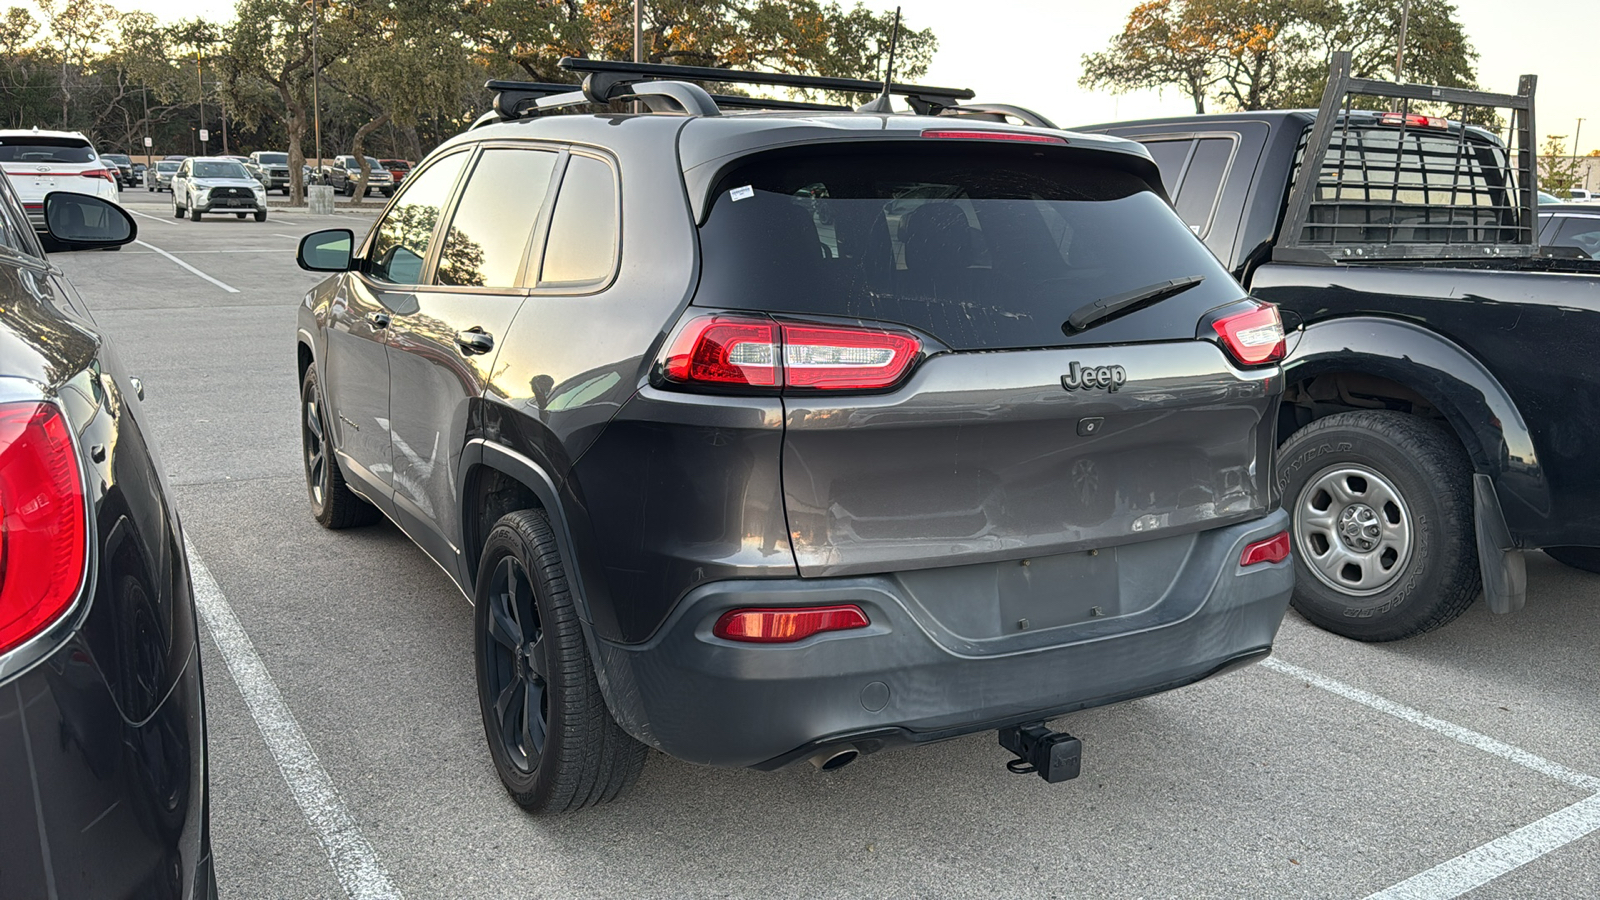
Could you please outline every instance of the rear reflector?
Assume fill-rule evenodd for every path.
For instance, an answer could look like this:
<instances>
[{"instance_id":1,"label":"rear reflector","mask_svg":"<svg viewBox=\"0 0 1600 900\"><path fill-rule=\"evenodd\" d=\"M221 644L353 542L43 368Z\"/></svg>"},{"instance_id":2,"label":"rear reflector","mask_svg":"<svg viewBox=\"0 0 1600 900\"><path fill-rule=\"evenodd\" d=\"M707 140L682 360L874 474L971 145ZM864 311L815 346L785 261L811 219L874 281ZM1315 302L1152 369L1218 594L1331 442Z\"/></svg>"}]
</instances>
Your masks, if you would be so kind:
<instances>
[{"instance_id":1,"label":"rear reflector","mask_svg":"<svg viewBox=\"0 0 1600 900\"><path fill-rule=\"evenodd\" d=\"M981 130L925 130L920 133L923 138L935 138L1003 141L1063 145L1067 144L1067 140L1061 137L1020 132Z\"/></svg>"},{"instance_id":2,"label":"rear reflector","mask_svg":"<svg viewBox=\"0 0 1600 900\"><path fill-rule=\"evenodd\" d=\"M1240 567L1246 567L1262 563L1279 563L1290 556L1290 537L1286 530L1268 539L1249 544L1244 550L1240 559Z\"/></svg>"},{"instance_id":3,"label":"rear reflector","mask_svg":"<svg viewBox=\"0 0 1600 900\"><path fill-rule=\"evenodd\" d=\"M1270 304L1261 304L1254 309L1217 319L1212 325L1230 355L1240 364L1248 366L1272 363L1282 359L1286 354L1285 336L1277 308Z\"/></svg>"},{"instance_id":4,"label":"rear reflector","mask_svg":"<svg viewBox=\"0 0 1600 900\"><path fill-rule=\"evenodd\" d=\"M802 608L748 609L729 610L720 617L713 628L714 635L727 640L760 643L778 643L797 642L823 632L849 630L867 627L870 623L865 613L855 605Z\"/></svg>"},{"instance_id":5,"label":"rear reflector","mask_svg":"<svg viewBox=\"0 0 1600 900\"><path fill-rule=\"evenodd\" d=\"M898 382L921 351L921 342L913 335L896 330L777 323L769 319L711 315L692 320L676 335L662 362L662 374L669 381L688 386L694 385L769 388L789 387L831 390L870 390L888 387Z\"/></svg>"},{"instance_id":6,"label":"rear reflector","mask_svg":"<svg viewBox=\"0 0 1600 900\"><path fill-rule=\"evenodd\" d=\"M0 653L8 651L44 630L71 607L86 566L86 515L79 465L67 424L57 406L40 402L0 403Z\"/></svg>"}]
</instances>

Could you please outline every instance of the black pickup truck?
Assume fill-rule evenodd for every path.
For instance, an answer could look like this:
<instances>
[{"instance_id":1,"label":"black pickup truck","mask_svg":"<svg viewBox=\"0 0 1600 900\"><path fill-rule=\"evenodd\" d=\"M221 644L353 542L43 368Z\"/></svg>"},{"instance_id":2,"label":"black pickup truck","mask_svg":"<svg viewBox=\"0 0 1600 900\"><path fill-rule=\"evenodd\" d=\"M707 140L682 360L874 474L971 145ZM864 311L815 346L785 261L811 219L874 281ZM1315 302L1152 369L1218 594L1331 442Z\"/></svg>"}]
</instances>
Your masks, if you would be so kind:
<instances>
[{"instance_id":1,"label":"black pickup truck","mask_svg":"<svg viewBox=\"0 0 1600 900\"><path fill-rule=\"evenodd\" d=\"M1515 611L1526 597L1523 552L1539 548L1563 563L1600 572L1600 263L1569 250L1538 247L1532 76L1524 76L1515 96L1350 78L1348 56L1339 54L1319 111L1258 112L1173 118L1071 129L1136 139L1153 154L1177 213L1254 295L1278 305L1291 332L1284 399L1278 418L1278 484L1290 514L1297 573L1294 606L1313 623L1348 637L1372 641L1406 638L1449 623L1483 593L1495 612ZM1412 111L1414 103L1427 110L1510 109L1510 145L1488 129ZM1399 112L1361 110L1374 97L1399 98Z\"/></svg>"}]
</instances>

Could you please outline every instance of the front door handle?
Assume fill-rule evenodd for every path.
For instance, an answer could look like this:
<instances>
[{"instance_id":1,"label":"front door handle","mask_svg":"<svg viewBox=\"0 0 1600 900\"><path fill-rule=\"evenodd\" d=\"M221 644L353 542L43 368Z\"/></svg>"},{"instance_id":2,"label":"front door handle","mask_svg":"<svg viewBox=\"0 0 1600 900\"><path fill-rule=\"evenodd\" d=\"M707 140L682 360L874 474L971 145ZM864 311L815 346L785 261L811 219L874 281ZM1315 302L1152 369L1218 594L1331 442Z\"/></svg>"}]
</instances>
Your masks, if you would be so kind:
<instances>
[{"instance_id":1,"label":"front door handle","mask_svg":"<svg viewBox=\"0 0 1600 900\"><path fill-rule=\"evenodd\" d=\"M390 324L391 318L389 314L381 311L373 311L366 314L366 321L375 329L387 328Z\"/></svg>"},{"instance_id":2,"label":"front door handle","mask_svg":"<svg viewBox=\"0 0 1600 900\"><path fill-rule=\"evenodd\" d=\"M454 340L464 355L474 355L486 353L494 348L494 338L479 326L474 326L473 328L457 332Z\"/></svg>"}]
</instances>

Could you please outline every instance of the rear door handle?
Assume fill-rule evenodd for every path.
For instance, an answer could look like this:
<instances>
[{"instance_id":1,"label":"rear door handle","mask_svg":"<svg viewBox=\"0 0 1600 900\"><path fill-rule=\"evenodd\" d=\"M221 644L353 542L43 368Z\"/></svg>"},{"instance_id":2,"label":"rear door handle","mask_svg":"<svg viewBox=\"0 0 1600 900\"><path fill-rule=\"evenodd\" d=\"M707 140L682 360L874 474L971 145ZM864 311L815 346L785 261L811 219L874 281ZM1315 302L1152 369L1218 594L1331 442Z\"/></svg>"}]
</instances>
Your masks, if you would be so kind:
<instances>
[{"instance_id":1,"label":"rear door handle","mask_svg":"<svg viewBox=\"0 0 1600 900\"><path fill-rule=\"evenodd\" d=\"M373 311L366 314L366 320L373 328L377 329L386 328L390 325L391 319L390 315L381 311Z\"/></svg>"},{"instance_id":2,"label":"rear door handle","mask_svg":"<svg viewBox=\"0 0 1600 900\"><path fill-rule=\"evenodd\" d=\"M494 343L493 335L486 333L479 325L472 328L457 332L455 336L455 342L465 355L474 355L486 353L493 349Z\"/></svg>"}]
</instances>

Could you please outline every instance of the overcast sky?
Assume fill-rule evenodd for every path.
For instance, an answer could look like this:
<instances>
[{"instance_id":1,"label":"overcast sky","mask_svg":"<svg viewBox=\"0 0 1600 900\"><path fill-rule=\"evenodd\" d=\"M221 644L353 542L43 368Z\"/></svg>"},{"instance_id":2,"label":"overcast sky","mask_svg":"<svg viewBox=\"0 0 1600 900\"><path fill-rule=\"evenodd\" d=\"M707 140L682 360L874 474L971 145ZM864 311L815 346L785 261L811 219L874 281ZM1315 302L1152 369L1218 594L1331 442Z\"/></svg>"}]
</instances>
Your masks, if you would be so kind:
<instances>
[{"instance_id":1,"label":"overcast sky","mask_svg":"<svg viewBox=\"0 0 1600 900\"><path fill-rule=\"evenodd\" d=\"M1115 96L1078 89L1081 55L1104 48L1138 0L900 0L907 22L914 27L933 27L941 42L926 83L976 89L980 100L1014 103L1036 109L1063 126L1193 112L1191 103L1178 89ZM1600 0L1455 0L1464 30L1480 54L1478 79L1485 88L1514 94L1520 73L1539 75L1536 111L1540 142L1548 134L1574 135L1579 117L1586 117L1580 140L1583 154L1600 146L1600 69L1592 55L1600 51ZM202 15L215 19L226 4L217 0L111 0L119 9L146 9L167 20ZM865 0L869 7L892 10L897 0Z\"/></svg>"}]
</instances>

